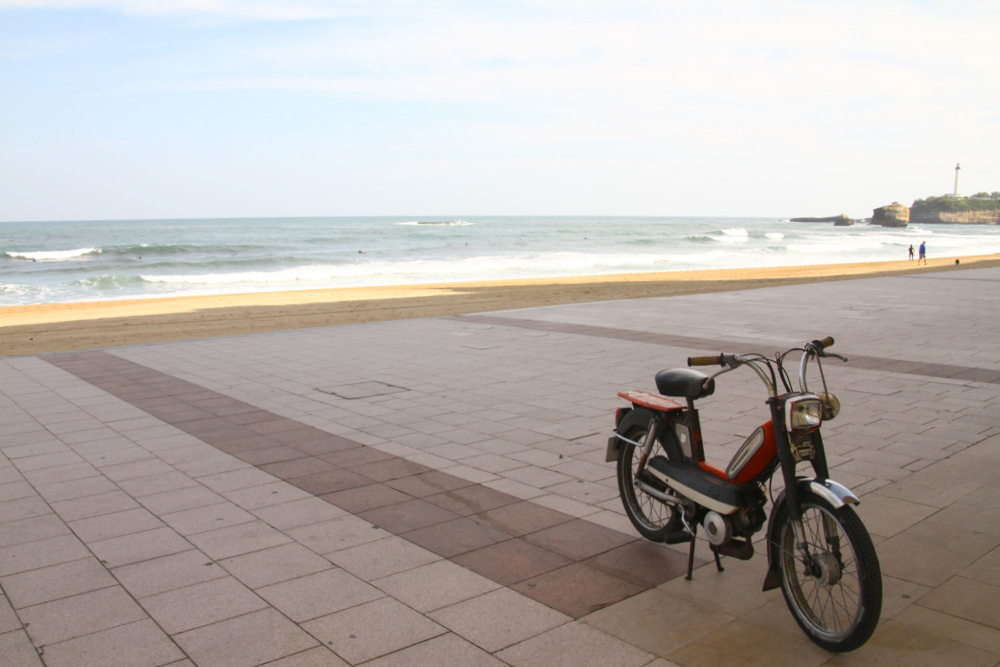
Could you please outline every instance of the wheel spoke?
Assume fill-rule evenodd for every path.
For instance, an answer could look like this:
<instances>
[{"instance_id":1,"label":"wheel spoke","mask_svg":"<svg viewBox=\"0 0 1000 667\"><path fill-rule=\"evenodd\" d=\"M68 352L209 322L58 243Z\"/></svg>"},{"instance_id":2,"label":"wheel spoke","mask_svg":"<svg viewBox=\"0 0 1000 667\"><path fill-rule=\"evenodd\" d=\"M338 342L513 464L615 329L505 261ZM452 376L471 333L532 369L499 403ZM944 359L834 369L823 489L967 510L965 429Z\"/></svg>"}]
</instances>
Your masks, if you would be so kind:
<instances>
[{"instance_id":1,"label":"wheel spoke","mask_svg":"<svg viewBox=\"0 0 1000 667\"><path fill-rule=\"evenodd\" d=\"M802 526L806 552L801 552L796 542L790 522L787 518L778 536L779 557L782 570L786 601L807 633L822 645L836 645L855 641L861 633L870 634L868 627L858 628L865 610L865 597L854 543L836 514L822 506L811 504L803 504ZM875 599L881 604L880 588Z\"/></svg>"},{"instance_id":2,"label":"wheel spoke","mask_svg":"<svg viewBox=\"0 0 1000 667\"><path fill-rule=\"evenodd\" d=\"M621 440L618 463L618 479L619 489L626 513L633 524L642 535L648 539L661 542L668 534L677 529L679 522L676 512L672 506L653 497L639 488L639 472L638 467L641 456L641 449L628 441L642 443L646 442L650 421L637 420L626 429L620 425L623 435L627 440ZM665 457L666 453L658 435L652 446L649 456L650 461L656 457Z\"/></svg>"}]
</instances>

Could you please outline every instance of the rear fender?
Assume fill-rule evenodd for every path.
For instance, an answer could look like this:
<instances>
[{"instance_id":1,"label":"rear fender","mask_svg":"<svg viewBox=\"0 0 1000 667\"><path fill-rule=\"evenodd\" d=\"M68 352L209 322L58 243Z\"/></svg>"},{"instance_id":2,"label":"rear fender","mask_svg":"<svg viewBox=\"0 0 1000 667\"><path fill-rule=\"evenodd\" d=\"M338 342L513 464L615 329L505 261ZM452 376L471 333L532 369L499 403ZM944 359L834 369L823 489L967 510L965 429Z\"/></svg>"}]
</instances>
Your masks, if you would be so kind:
<instances>
[{"instance_id":1,"label":"rear fender","mask_svg":"<svg viewBox=\"0 0 1000 667\"><path fill-rule=\"evenodd\" d=\"M657 438L663 447L666 454L671 460L681 460L682 453L672 428L665 424L662 418L663 412L639 406L633 406L633 408L625 408L619 413L615 431L609 438L606 456L608 462L616 461L622 440L618 434L626 432L638 423L643 423L653 420L658 420L663 427L658 432Z\"/></svg>"},{"instance_id":2,"label":"rear fender","mask_svg":"<svg viewBox=\"0 0 1000 667\"><path fill-rule=\"evenodd\" d=\"M609 438L606 453L606 462L616 462L621 441L618 436L618 426L633 409L633 407L622 407L617 409L615 417L615 429L613 433Z\"/></svg>"}]
</instances>

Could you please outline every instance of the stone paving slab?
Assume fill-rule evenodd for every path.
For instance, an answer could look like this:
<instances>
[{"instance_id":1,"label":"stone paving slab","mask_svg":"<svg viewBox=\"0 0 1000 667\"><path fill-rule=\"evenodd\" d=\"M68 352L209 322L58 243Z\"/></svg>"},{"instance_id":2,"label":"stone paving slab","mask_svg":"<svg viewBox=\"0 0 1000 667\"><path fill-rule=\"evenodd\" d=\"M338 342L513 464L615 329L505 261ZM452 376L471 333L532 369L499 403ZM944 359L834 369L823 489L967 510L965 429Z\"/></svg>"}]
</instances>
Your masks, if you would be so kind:
<instances>
[{"instance_id":1,"label":"stone paving slab","mask_svg":"<svg viewBox=\"0 0 1000 667\"><path fill-rule=\"evenodd\" d=\"M460 317L399 321L0 360L0 652L6 665L295 665L512 664L693 665L756 661L762 664L997 664L1000 659L1000 530L1000 347L995 322L1000 303L1000 270L984 269L698 295L517 310ZM777 592L760 593L765 560L725 561L726 573L699 564L693 581L685 581L686 551L639 540L621 510L612 467L603 452L619 389L651 389L653 373L696 354L776 350L829 333L852 363L826 366L828 382L845 405L842 416L824 427L834 477L862 495L861 513L878 547L885 582L884 620L867 646L851 654L835 656L813 646L798 629ZM754 377L721 377L716 395L700 403L710 461L723 464L766 414Z\"/></svg>"}]
</instances>

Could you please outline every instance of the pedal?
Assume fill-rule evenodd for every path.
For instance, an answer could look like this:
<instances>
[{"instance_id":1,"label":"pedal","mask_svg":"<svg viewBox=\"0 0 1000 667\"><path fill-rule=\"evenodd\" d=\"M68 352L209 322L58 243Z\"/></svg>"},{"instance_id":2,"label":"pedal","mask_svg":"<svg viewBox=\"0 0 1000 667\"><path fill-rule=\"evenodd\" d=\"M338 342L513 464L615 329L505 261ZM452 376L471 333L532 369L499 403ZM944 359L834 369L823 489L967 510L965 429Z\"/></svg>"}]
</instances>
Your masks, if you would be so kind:
<instances>
[{"instance_id":1,"label":"pedal","mask_svg":"<svg viewBox=\"0 0 1000 667\"><path fill-rule=\"evenodd\" d=\"M663 539L663 542L667 544L680 544L690 542L692 539L692 534L682 527L677 530L666 534Z\"/></svg>"},{"instance_id":2,"label":"pedal","mask_svg":"<svg viewBox=\"0 0 1000 667\"><path fill-rule=\"evenodd\" d=\"M748 560L754 555L754 549L752 543L748 540L744 541L738 540L730 540L729 542L717 547L713 545L712 550L719 554L743 560Z\"/></svg>"}]
</instances>

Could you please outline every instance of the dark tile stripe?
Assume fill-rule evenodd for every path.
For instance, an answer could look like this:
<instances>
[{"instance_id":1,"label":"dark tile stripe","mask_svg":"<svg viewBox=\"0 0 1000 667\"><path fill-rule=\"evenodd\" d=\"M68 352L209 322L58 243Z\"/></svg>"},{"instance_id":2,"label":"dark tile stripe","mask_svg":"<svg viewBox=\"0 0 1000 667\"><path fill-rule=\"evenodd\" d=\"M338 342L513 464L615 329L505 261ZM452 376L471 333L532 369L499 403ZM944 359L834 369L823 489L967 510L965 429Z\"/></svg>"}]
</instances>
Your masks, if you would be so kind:
<instances>
[{"instance_id":1,"label":"dark tile stripe","mask_svg":"<svg viewBox=\"0 0 1000 667\"><path fill-rule=\"evenodd\" d=\"M469 314L453 318L461 321L520 328L525 329L596 337L694 349L710 354L747 351L748 342L685 336L665 333L637 331L592 325L531 320L499 315ZM994 384L1000 384L1000 370L987 369L907 360L900 360L851 354L847 355L852 366L866 369L930 377L934 377ZM755 349L782 349L787 344L779 341L761 341L751 344Z\"/></svg>"},{"instance_id":2,"label":"dark tile stripe","mask_svg":"<svg viewBox=\"0 0 1000 667\"><path fill-rule=\"evenodd\" d=\"M382 528L566 614L577 618L683 574L687 560L677 553L639 539L391 455L270 412L103 351L45 355L46 361L227 453L276 476Z\"/></svg>"}]
</instances>

